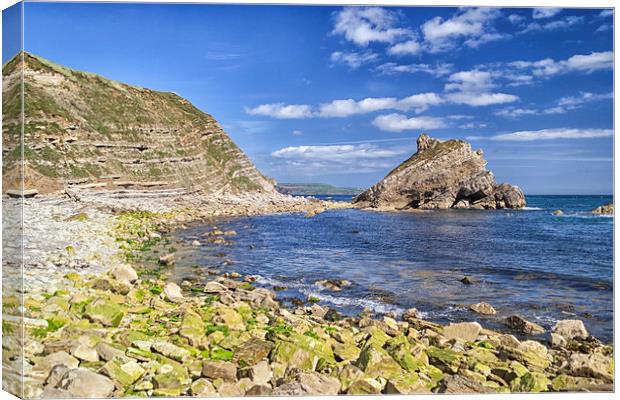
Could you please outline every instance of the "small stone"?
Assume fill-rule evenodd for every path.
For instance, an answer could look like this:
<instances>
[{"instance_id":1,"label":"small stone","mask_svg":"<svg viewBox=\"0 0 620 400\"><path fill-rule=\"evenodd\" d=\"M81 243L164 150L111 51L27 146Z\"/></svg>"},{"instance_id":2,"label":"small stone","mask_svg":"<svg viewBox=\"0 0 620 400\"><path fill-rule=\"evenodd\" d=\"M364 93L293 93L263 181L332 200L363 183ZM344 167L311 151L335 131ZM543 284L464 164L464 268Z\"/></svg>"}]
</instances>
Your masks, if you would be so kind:
<instances>
[{"instance_id":1,"label":"small stone","mask_svg":"<svg viewBox=\"0 0 620 400\"><path fill-rule=\"evenodd\" d=\"M125 314L121 307L117 304L104 299L99 299L87 305L84 312L84 316L91 320L91 321L100 323L105 326L118 327Z\"/></svg>"},{"instance_id":2,"label":"small stone","mask_svg":"<svg viewBox=\"0 0 620 400\"><path fill-rule=\"evenodd\" d=\"M356 381L351 384L347 390L347 394L358 395L376 394L380 394L383 389L383 385L377 379L371 378L365 378Z\"/></svg>"},{"instance_id":3,"label":"small stone","mask_svg":"<svg viewBox=\"0 0 620 400\"><path fill-rule=\"evenodd\" d=\"M582 320L561 320L556 323L552 330L552 332L563 337L566 341L576 338L586 339L589 335Z\"/></svg>"},{"instance_id":4,"label":"small stone","mask_svg":"<svg viewBox=\"0 0 620 400\"><path fill-rule=\"evenodd\" d=\"M508 317L505 321L506 325L515 330L521 333L532 335L541 334L545 332L544 328L537 324L526 320L518 315L513 315Z\"/></svg>"},{"instance_id":5,"label":"small stone","mask_svg":"<svg viewBox=\"0 0 620 400\"><path fill-rule=\"evenodd\" d=\"M176 283L172 282L168 282L165 286L163 290L163 293L166 299L171 302L175 303L177 302L181 302L184 298L181 289Z\"/></svg>"},{"instance_id":6,"label":"small stone","mask_svg":"<svg viewBox=\"0 0 620 400\"><path fill-rule=\"evenodd\" d=\"M456 339L461 339L465 341L475 341L482 329L479 323L475 322L463 322L461 323L451 324L443 328L442 334L447 340Z\"/></svg>"},{"instance_id":7,"label":"small stone","mask_svg":"<svg viewBox=\"0 0 620 400\"><path fill-rule=\"evenodd\" d=\"M117 280L121 282L126 284L130 284L134 282L139 278L135 270L130 266L126 264L122 264L115 267L112 271L112 276Z\"/></svg>"},{"instance_id":8,"label":"small stone","mask_svg":"<svg viewBox=\"0 0 620 400\"><path fill-rule=\"evenodd\" d=\"M200 241L196 240L195 240L191 242L192 246L198 247L202 245L201 244Z\"/></svg>"},{"instance_id":9,"label":"small stone","mask_svg":"<svg viewBox=\"0 0 620 400\"><path fill-rule=\"evenodd\" d=\"M496 310L489 304L484 302L473 304L469 306L470 310L474 311L474 312L485 315L494 315L496 314Z\"/></svg>"},{"instance_id":10,"label":"small stone","mask_svg":"<svg viewBox=\"0 0 620 400\"><path fill-rule=\"evenodd\" d=\"M338 395L341 385L337 378L313 372L301 373L295 376L295 380L278 387L271 393L274 396L289 396L312 395Z\"/></svg>"},{"instance_id":11,"label":"small stone","mask_svg":"<svg viewBox=\"0 0 620 400\"><path fill-rule=\"evenodd\" d=\"M57 388L65 390L70 393L73 397L90 398L104 398L110 396L114 391L115 387L113 382L108 378L103 375L93 372L85 368L77 368L66 372L57 385Z\"/></svg>"},{"instance_id":12,"label":"small stone","mask_svg":"<svg viewBox=\"0 0 620 400\"><path fill-rule=\"evenodd\" d=\"M272 394L272 390L271 386L265 385L255 385L251 387L245 392L246 396L269 396Z\"/></svg>"},{"instance_id":13,"label":"small stone","mask_svg":"<svg viewBox=\"0 0 620 400\"><path fill-rule=\"evenodd\" d=\"M125 358L125 351L120 347L115 347L115 346L105 342L100 342L95 346L95 350L96 350L99 357L105 361L109 361L115 357Z\"/></svg>"},{"instance_id":14,"label":"small stone","mask_svg":"<svg viewBox=\"0 0 620 400\"><path fill-rule=\"evenodd\" d=\"M440 393L453 393L457 394L470 393L491 393L495 391L483 385L478 381L458 375L445 375L441 381L438 391Z\"/></svg>"},{"instance_id":15,"label":"small stone","mask_svg":"<svg viewBox=\"0 0 620 400\"><path fill-rule=\"evenodd\" d=\"M126 362L123 359L115 358L106 363L101 369L101 372L120 384L121 387L126 387L134 383L141 378L145 371L137 362L133 360Z\"/></svg>"},{"instance_id":16,"label":"small stone","mask_svg":"<svg viewBox=\"0 0 620 400\"><path fill-rule=\"evenodd\" d=\"M222 378L225 381L236 381L237 373L237 368L234 363L223 361L210 361L203 361L202 375L207 378L214 379Z\"/></svg>"}]
</instances>

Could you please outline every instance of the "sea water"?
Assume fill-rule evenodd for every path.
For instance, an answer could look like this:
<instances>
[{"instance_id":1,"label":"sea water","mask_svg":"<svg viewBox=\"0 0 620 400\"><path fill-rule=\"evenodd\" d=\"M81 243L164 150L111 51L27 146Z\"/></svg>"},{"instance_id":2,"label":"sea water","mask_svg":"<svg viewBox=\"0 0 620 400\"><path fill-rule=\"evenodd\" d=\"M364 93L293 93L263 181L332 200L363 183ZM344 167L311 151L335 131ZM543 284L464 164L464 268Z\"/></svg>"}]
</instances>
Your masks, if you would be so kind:
<instances>
[{"instance_id":1,"label":"sea water","mask_svg":"<svg viewBox=\"0 0 620 400\"><path fill-rule=\"evenodd\" d=\"M475 210L446 210L426 212L376 212L351 209L331 210L309 218L299 213L234 218L220 221L217 225L222 230L236 230L230 246L190 248L180 254L177 269L187 275L189 265L218 266L225 259L234 263L220 268L254 276L259 286L287 288L278 292L278 298L286 302L293 298L307 299L311 296L347 315L355 315L365 308L372 308L376 313L401 312L412 307L418 308L424 318L443 323L476 319L484 326L501 330L505 316L518 314L549 329L557 320L578 318L584 321L591 334L605 341L612 341L613 334L613 217L593 215L590 211L595 207L612 201L612 196L527 196L528 207L522 210L479 211ZM314 282L322 279L345 279L353 283L339 292L333 292ZM188 243L213 227L209 225L191 228L177 233L177 239ZM498 311L496 316L483 316L472 313L467 306L479 302L488 302ZM350 200L350 196L329 196L336 200ZM460 280L467 275L473 284L463 284ZM558 216L552 213L559 208L565 214ZM225 258L213 256L224 251Z\"/></svg>"}]
</instances>

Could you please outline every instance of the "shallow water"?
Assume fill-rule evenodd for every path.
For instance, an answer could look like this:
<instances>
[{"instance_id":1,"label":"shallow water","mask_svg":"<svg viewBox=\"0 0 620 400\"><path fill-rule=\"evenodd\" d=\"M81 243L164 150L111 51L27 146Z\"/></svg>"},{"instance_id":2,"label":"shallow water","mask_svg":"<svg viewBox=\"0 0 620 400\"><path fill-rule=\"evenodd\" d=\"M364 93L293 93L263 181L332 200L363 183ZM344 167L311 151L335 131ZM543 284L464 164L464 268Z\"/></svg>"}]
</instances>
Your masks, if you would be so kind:
<instances>
[{"instance_id":1,"label":"shallow water","mask_svg":"<svg viewBox=\"0 0 620 400\"><path fill-rule=\"evenodd\" d=\"M384 213L355 210L332 210L307 219L301 213L237 218L223 221L217 227L238 231L231 246L186 248L179 253L176 275L178 279L191 273L189 266L219 267L226 258L234 264L220 268L256 276L260 285L288 287L277 294L279 298L315 296L346 314L355 314L369 306L379 313L400 312L414 306L428 319L440 322L478 319L486 327L501 328L502 317L517 313L548 328L559 319L582 318L591 333L605 341L612 341L613 334L613 218L592 215L589 211L599 205L613 201L611 196L528 196L528 209L494 211L450 210L427 212L398 212ZM355 283L341 292L333 292L313 283L320 279L346 279ZM497 316L487 317L472 314L465 306L480 301L488 302L498 310ZM177 232L177 239L188 243L212 227L208 225ZM476 282L468 286L459 281L465 275ZM554 209L563 209L565 216L552 216ZM213 256L219 252L227 253L225 257Z\"/></svg>"}]
</instances>

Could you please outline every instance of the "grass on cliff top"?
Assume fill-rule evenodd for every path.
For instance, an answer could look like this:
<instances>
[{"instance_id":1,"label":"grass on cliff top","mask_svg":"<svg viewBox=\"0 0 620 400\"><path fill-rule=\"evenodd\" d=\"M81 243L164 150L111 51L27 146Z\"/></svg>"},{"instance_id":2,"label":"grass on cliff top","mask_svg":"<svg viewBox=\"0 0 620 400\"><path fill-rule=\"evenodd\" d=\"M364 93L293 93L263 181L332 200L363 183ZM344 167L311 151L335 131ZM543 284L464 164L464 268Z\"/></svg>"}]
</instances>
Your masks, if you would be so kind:
<instances>
[{"instance_id":1,"label":"grass on cliff top","mask_svg":"<svg viewBox=\"0 0 620 400\"><path fill-rule=\"evenodd\" d=\"M412 165L421 162L432 159L441 155L449 153L462 147L468 143L460 140L453 140L455 139L437 143L433 148L425 150L421 153L417 152L386 175L386 177L391 176Z\"/></svg>"}]
</instances>

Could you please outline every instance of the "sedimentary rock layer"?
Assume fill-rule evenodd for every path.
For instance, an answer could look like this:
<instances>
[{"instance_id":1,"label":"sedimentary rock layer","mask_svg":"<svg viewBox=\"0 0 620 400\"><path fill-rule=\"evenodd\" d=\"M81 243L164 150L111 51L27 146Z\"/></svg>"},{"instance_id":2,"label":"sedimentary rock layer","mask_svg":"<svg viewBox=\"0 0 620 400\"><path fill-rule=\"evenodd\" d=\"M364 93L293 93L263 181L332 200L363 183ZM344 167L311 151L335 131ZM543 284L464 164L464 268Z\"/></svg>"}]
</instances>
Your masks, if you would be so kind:
<instances>
[{"instance_id":1,"label":"sedimentary rock layer","mask_svg":"<svg viewBox=\"0 0 620 400\"><path fill-rule=\"evenodd\" d=\"M232 141L213 117L203 112L175 93L155 91L106 79L100 76L67 68L24 52L3 66L3 113L4 117L3 140L4 163L3 192L19 188L19 172L15 161L21 158L20 133L22 74L23 78L25 124L23 153L26 189L37 189L39 193L48 193L79 185L100 189L137 188L182 188L192 192L199 190L207 194L226 192L236 193L249 191L274 192L273 183L261 175L250 160Z\"/></svg>"},{"instance_id":2,"label":"sedimentary rock layer","mask_svg":"<svg viewBox=\"0 0 620 400\"><path fill-rule=\"evenodd\" d=\"M389 173L384 179L356 197L353 202L363 207L405 209L409 208L430 209L463 208L495 209L500 208L520 208L525 206L525 197L520 188L509 184L497 184L493 173L488 170L481 150L474 151L469 143L459 140L440 141L423 134L417 140L418 150L414 155Z\"/></svg>"}]
</instances>

